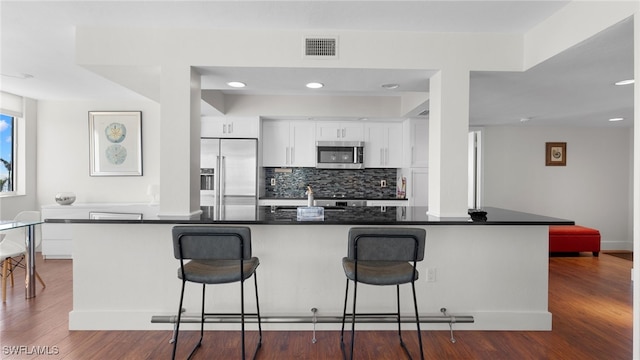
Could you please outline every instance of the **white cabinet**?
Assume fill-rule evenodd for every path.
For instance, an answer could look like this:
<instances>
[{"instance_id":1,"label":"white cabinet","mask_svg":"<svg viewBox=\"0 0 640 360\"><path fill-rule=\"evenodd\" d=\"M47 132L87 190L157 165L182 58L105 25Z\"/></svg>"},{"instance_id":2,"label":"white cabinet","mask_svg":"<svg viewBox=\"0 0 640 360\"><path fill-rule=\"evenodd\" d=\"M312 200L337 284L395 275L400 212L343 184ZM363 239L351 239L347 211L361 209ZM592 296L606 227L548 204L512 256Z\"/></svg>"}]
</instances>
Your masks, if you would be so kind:
<instances>
[{"instance_id":1,"label":"white cabinet","mask_svg":"<svg viewBox=\"0 0 640 360\"><path fill-rule=\"evenodd\" d=\"M290 153L290 147L289 142L290 138L289 129L290 125L289 121L263 121L262 128L262 165L266 167L275 166L288 166Z\"/></svg>"},{"instance_id":2,"label":"white cabinet","mask_svg":"<svg viewBox=\"0 0 640 360\"><path fill-rule=\"evenodd\" d=\"M403 153L403 127L402 123L368 123L364 125L365 139L365 168L398 168L402 167Z\"/></svg>"},{"instance_id":3,"label":"white cabinet","mask_svg":"<svg viewBox=\"0 0 640 360\"><path fill-rule=\"evenodd\" d=\"M42 220L53 219L75 219L108 218L141 219L157 217L158 209L158 205L142 204L121 204L75 203L71 205L46 205L41 207L41 216ZM46 259L71 259L73 255L72 248L73 248L74 228L73 224L69 223L52 223L44 222L41 226L42 241L41 246L42 255Z\"/></svg>"},{"instance_id":4,"label":"white cabinet","mask_svg":"<svg viewBox=\"0 0 640 360\"><path fill-rule=\"evenodd\" d=\"M428 138L428 120L416 119L410 119L404 122L406 145L405 167L428 167L428 149L429 145Z\"/></svg>"},{"instance_id":5,"label":"white cabinet","mask_svg":"<svg viewBox=\"0 0 640 360\"><path fill-rule=\"evenodd\" d=\"M316 124L316 141L364 141L363 132L363 124L358 121L346 122L324 121L318 121Z\"/></svg>"},{"instance_id":6,"label":"white cabinet","mask_svg":"<svg viewBox=\"0 0 640 360\"><path fill-rule=\"evenodd\" d=\"M259 117L227 117L203 116L201 119L201 137L234 138L259 138Z\"/></svg>"},{"instance_id":7,"label":"white cabinet","mask_svg":"<svg viewBox=\"0 0 640 360\"><path fill-rule=\"evenodd\" d=\"M315 167L316 163L315 158L315 122L302 120L298 121L294 120L265 120L262 125L262 152L263 166L268 167L290 166L303 167Z\"/></svg>"},{"instance_id":8,"label":"white cabinet","mask_svg":"<svg viewBox=\"0 0 640 360\"><path fill-rule=\"evenodd\" d=\"M71 224L49 223L46 222L41 225L42 237L41 249L43 258L62 259L72 259L72 246L73 228ZM42 220L51 219L61 219L82 218L87 219L89 210L75 205L49 205L41 207L41 216Z\"/></svg>"},{"instance_id":9,"label":"white cabinet","mask_svg":"<svg viewBox=\"0 0 640 360\"><path fill-rule=\"evenodd\" d=\"M410 170L410 177L408 186L409 194L407 194L410 202L409 205L412 206L428 206L428 168L415 168Z\"/></svg>"},{"instance_id":10,"label":"white cabinet","mask_svg":"<svg viewBox=\"0 0 640 360\"><path fill-rule=\"evenodd\" d=\"M409 204L408 200L367 200L366 205L369 206L386 206L391 207L404 206L408 206Z\"/></svg>"},{"instance_id":11,"label":"white cabinet","mask_svg":"<svg viewBox=\"0 0 640 360\"><path fill-rule=\"evenodd\" d=\"M309 200L305 199L258 199L258 206L307 206Z\"/></svg>"},{"instance_id":12,"label":"white cabinet","mask_svg":"<svg viewBox=\"0 0 640 360\"><path fill-rule=\"evenodd\" d=\"M72 259L72 227L68 224L54 224L44 223L41 225L42 233L42 240L41 249L43 258L64 259ZM44 219L46 215L43 214Z\"/></svg>"}]
</instances>

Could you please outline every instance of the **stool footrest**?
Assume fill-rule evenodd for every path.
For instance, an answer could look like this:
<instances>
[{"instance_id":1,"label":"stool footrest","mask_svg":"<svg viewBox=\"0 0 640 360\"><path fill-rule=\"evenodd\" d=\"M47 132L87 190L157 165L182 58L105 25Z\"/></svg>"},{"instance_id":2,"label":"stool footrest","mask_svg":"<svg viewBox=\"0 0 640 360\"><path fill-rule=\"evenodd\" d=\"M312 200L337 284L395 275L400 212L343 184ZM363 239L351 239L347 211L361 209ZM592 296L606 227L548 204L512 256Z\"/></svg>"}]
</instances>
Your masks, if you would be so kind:
<instances>
[{"instance_id":1,"label":"stool footrest","mask_svg":"<svg viewBox=\"0 0 640 360\"><path fill-rule=\"evenodd\" d=\"M420 323L474 323L474 317L466 315L458 316L420 316ZM262 323L307 323L312 324L314 321L312 316L263 316L262 314L260 318ZM386 314L362 314L355 314L359 322L378 323L397 323L397 318L394 313ZM205 314L205 323L240 323L240 315L228 314L219 314L221 316L213 316L218 314ZM342 323L342 316L315 316L315 323ZM175 323L177 320L177 316L173 315L168 316L158 315L153 315L151 321L153 323ZM181 318L181 323L200 323L200 315L193 315L183 314ZM257 323L257 318L256 314L245 314L245 322ZM401 316L401 322L406 323L415 323L415 317L407 316ZM351 313L346 315L351 318Z\"/></svg>"}]
</instances>

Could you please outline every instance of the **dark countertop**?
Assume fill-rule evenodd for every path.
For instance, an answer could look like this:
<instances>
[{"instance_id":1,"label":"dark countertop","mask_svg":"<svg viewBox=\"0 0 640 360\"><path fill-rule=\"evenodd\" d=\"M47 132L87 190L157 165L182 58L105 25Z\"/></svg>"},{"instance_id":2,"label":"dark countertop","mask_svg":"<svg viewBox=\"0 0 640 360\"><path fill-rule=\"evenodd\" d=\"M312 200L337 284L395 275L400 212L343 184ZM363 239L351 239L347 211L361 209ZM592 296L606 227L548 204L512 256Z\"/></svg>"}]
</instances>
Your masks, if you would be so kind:
<instances>
[{"instance_id":1,"label":"dark countertop","mask_svg":"<svg viewBox=\"0 0 640 360\"><path fill-rule=\"evenodd\" d=\"M190 219L163 217L150 217L139 219L112 218L106 219L75 218L71 219L45 219L45 223L67 223L126 224L240 224L249 225L253 224L276 225L395 225L574 225L574 221L509 210L489 207L482 209L487 212L486 220L476 221L463 218L443 218L427 215L427 207L377 207L325 208L324 221L297 221L297 207L265 206L258 206L255 214L243 214L243 218L220 220L213 220L208 214L212 213L211 208L203 207L203 213L198 218Z\"/></svg>"},{"instance_id":2,"label":"dark countertop","mask_svg":"<svg viewBox=\"0 0 640 360\"><path fill-rule=\"evenodd\" d=\"M409 201L405 198L382 198L364 197L366 198L360 197L350 197L314 197L315 200L341 200L345 199L352 200L364 200L377 201L381 200L388 201ZM307 197L294 198L288 197L260 197L259 200L307 200Z\"/></svg>"}]
</instances>

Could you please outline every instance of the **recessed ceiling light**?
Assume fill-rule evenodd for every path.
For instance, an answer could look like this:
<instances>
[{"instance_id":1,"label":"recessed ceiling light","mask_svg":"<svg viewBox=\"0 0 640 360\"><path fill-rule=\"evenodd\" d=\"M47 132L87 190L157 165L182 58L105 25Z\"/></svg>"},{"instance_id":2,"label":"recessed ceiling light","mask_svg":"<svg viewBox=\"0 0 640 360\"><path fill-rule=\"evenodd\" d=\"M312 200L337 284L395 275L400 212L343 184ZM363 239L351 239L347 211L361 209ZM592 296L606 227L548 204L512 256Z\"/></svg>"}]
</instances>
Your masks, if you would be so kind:
<instances>
[{"instance_id":1,"label":"recessed ceiling light","mask_svg":"<svg viewBox=\"0 0 640 360\"><path fill-rule=\"evenodd\" d=\"M620 85L625 85L634 84L634 79L626 79L628 80L624 80L616 82L615 85L622 86Z\"/></svg>"},{"instance_id":2,"label":"recessed ceiling light","mask_svg":"<svg viewBox=\"0 0 640 360\"><path fill-rule=\"evenodd\" d=\"M389 83L391 84L384 84L380 86L383 88L389 90L397 89L399 86L399 84Z\"/></svg>"},{"instance_id":3,"label":"recessed ceiling light","mask_svg":"<svg viewBox=\"0 0 640 360\"><path fill-rule=\"evenodd\" d=\"M529 117L522 117L524 118L520 118L520 122L526 122L532 119Z\"/></svg>"},{"instance_id":4,"label":"recessed ceiling light","mask_svg":"<svg viewBox=\"0 0 640 360\"><path fill-rule=\"evenodd\" d=\"M306 87L312 89L318 89L323 87L324 85L321 83L315 82L311 82L306 84Z\"/></svg>"},{"instance_id":5,"label":"recessed ceiling light","mask_svg":"<svg viewBox=\"0 0 640 360\"><path fill-rule=\"evenodd\" d=\"M625 119L621 117L617 117L619 118L610 118L609 121L612 122L621 121Z\"/></svg>"},{"instance_id":6,"label":"recessed ceiling light","mask_svg":"<svg viewBox=\"0 0 640 360\"><path fill-rule=\"evenodd\" d=\"M232 81L227 83L227 85L228 85L235 88L242 88L246 86L246 84L244 83L235 81Z\"/></svg>"}]
</instances>

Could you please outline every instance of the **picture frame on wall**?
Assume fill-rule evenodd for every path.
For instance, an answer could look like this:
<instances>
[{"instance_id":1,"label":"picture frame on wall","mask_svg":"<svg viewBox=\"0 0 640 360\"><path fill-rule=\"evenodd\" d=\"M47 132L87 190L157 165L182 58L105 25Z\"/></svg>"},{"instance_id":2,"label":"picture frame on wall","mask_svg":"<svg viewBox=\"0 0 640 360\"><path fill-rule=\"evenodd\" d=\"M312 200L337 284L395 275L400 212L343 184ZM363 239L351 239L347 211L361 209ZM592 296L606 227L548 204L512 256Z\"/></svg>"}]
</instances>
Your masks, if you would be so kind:
<instances>
[{"instance_id":1,"label":"picture frame on wall","mask_svg":"<svg viewBox=\"0 0 640 360\"><path fill-rule=\"evenodd\" d=\"M546 166L566 166L566 158L567 154L566 153L567 149L566 148L566 142L546 142Z\"/></svg>"},{"instance_id":2,"label":"picture frame on wall","mask_svg":"<svg viewBox=\"0 0 640 360\"><path fill-rule=\"evenodd\" d=\"M142 176L142 111L89 111L90 157L90 176Z\"/></svg>"}]
</instances>

